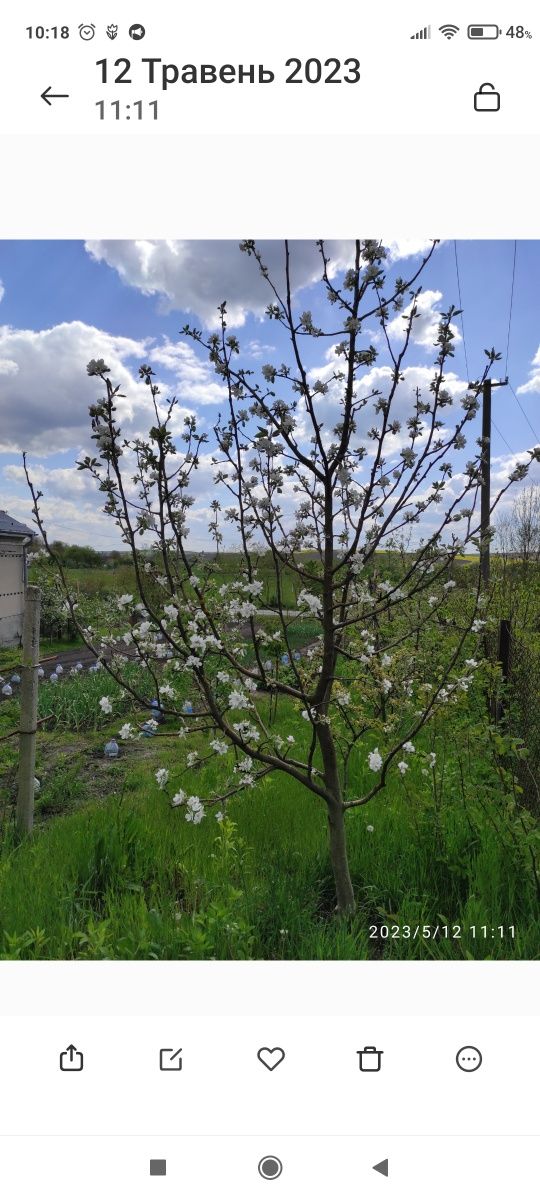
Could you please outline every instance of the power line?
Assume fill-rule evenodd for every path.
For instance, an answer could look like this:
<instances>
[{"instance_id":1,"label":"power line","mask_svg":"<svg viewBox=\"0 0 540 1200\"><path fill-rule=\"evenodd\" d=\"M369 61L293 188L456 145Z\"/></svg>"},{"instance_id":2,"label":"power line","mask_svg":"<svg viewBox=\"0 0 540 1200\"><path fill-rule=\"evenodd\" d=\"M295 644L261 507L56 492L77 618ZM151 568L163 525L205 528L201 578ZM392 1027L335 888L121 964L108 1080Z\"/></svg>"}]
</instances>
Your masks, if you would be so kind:
<instances>
[{"instance_id":1,"label":"power line","mask_svg":"<svg viewBox=\"0 0 540 1200\"><path fill-rule=\"evenodd\" d=\"M511 383L509 385L512 393L520 409L522 414L526 421L535 439L536 445L540 444L540 439L537 433L531 423L526 412L521 403Z\"/></svg>"},{"instance_id":2,"label":"power line","mask_svg":"<svg viewBox=\"0 0 540 1200\"><path fill-rule=\"evenodd\" d=\"M514 240L514 246L510 295L508 331L506 350L506 359L505 374L508 375L508 366L512 319L516 268L517 246L517 240ZM535 439L536 444L540 444L540 439L533 426L512 385L509 382L509 387L516 402Z\"/></svg>"},{"instance_id":3,"label":"power line","mask_svg":"<svg viewBox=\"0 0 540 1200\"><path fill-rule=\"evenodd\" d=\"M506 439L492 418L491 423L493 427L507 448L510 454L514 455L514 452L509 445Z\"/></svg>"},{"instance_id":4,"label":"power line","mask_svg":"<svg viewBox=\"0 0 540 1200\"><path fill-rule=\"evenodd\" d=\"M459 304L461 312L461 320L464 356L467 375L467 379L470 379L466 346L462 298L457 245L457 240L454 240L454 252L458 294ZM510 454L514 454L506 439L492 418L491 418L491 424L506 447ZM511 318L513 296L514 276L512 282L512 293L510 313ZM514 254L514 273L515 271L515 252ZM510 335L510 327L509 329L508 340ZM515 250L517 244L515 242Z\"/></svg>"},{"instance_id":5,"label":"power line","mask_svg":"<svg viewBox=\"0 0 540 1200\"><path fill-rule=\"evenodd\" d=\"M457 283L460 312L462 331L464 356L467 376L468 381L470 378L466 346L462 301L460 275L458 261L457 240L454 239L454 249Z\"/></svg>"},{"instance_id":6,"label":"power line","mask_svg":"<svg viewBox=\"0 0 540 1200\"><path fill-rule=\"evenodd\" d=\"M509 313L508 330L506 353L505 375L508 375L508 364L511 328L512 316L513 308L514 288L516 268L517 244L517 240L514 240L514 246L512 276Z\"/></svg>"}]
</instances>

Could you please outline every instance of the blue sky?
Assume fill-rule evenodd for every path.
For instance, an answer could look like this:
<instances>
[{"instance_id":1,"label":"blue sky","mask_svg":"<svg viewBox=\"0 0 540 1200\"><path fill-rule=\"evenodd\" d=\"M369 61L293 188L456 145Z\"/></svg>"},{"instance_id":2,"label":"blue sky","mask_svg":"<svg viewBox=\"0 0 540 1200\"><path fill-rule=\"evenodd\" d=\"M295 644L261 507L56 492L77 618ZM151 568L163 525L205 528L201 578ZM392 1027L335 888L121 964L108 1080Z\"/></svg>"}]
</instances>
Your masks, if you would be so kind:
<instances>
[{"instance_id":1,"label":"blue sky","mask_svg":"<svg viewBox=\"0 0 540 1200\"><path fill-rule=\"evenodd\" d=\"M74 470L75 459L89 447L87 408L96 396L95 382L86 378L85 367L89 357L106 357L127 396L123 416L127 432L144 430L148 398L136 379L139 362L152 361L163 387L178 394L183 411L195 411L210 429L219 409L218 382L201 354L182 342L179 332L186 320L204 328L213 324L217 303L226 298L250 368L283 360L287 350L281 329L260 319L268 297L253 261L239 252L237 243L61 242L0 242L0 505L22 519L29 519L28 496L21 475L21 451L27 448L34 477L43 489L50 534L103 547L118 544L114 528L101 515L89 481ZM458 339L453 369L458 379L466 382L465 346L471 375L475 377L483 370L483 348L494 345L502 354L501 377L505 368L514 252L514 242L458 242L457 247L466 340ZM508 368L509 378L536 433L540 436L540 242L518 242ZM420 371L433 361L432 331L437 312L458 299L454 242L440 245L421 278L427 302L423 333L411 348L407 363ZM514 458L537 441L509 388L494 392L493 454L496 480L512 469ZM316 256L312 243L295 243L293 258L299 310L311 308L316 322L320 311ZM418 244L392 242L392 272L407 276L419 262ZM266 259L279 271L281 244L263 243ZM200 477L200 503L211 499L212 477L210 469ZM319 343L311 344L308 364L316 373L324 361ZM347 262L347 243L328 243L338 264ZM204 514L194 529L195 544L206 544Z\"/></svg>"}]
</instances>

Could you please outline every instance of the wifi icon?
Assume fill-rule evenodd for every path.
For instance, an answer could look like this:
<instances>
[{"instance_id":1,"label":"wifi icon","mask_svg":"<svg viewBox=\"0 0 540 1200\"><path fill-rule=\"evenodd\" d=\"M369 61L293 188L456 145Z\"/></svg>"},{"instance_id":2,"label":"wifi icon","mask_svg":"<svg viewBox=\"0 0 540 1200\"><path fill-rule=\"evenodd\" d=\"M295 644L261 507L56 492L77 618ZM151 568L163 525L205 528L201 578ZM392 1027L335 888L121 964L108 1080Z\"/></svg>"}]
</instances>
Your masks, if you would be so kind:
<instances>
[{"instance_id":1,"label":"wifi icon","mask_svg":"<svg viewBox=\"0 0 540 1200\"><path fill-rule=\"evenodd\" d=\"M440 31L447 40L451 40L459 31L459 26L452 24L446 24L440 27L439 26Z\"/></svg>"}]
</instances>

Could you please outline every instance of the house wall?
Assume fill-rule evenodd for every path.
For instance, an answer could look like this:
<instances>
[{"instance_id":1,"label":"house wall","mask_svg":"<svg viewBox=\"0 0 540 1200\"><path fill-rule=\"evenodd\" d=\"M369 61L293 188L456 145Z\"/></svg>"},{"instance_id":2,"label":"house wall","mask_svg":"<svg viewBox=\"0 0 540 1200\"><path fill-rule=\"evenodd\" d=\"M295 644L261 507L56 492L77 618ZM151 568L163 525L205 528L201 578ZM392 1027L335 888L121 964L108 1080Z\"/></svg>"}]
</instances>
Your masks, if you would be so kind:
<instances>
[{"instance_id":1,"label":"house wall","mask_svg":"<svg viewBox=\"0 0 540 1200\"><path fill-rule=\"evenodd\" d=\"M17 646L22 634L22 627L24 600L24 553L22 545L0 539L0 646Z\"/></svg>"}]
</instances>

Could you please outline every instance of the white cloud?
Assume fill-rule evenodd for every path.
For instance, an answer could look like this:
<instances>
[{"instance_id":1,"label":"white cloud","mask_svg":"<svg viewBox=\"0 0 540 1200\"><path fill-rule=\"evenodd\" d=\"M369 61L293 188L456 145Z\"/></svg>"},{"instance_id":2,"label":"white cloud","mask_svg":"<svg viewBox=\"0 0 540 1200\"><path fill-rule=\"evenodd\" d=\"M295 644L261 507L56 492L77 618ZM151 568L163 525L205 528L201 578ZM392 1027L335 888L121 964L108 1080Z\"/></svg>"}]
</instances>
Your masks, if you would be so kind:
<instances>
[{"instance_id":1,"label":"white cloud","mask_svg":"<svg viewBox=\"0 0 540 1200\"><path fill-rule=\"evenodd\" d=\"M40 331L14 329L8 326L0 327L0 361L9 363L9 370L0 371L0 452L19 452L24 449L38 455L48 455L88 443L89 429L88 406L99 397L102 385L99 380L87 377L86 366L91 358L104 357L125 398L118 398L118 415L121 422L132 423L136 411L148 408L148 390L135 378L126 362L134 355L141 361L146 355L147 347L143 342L113 335L75 320Z\"/></svg>"},{"instance_id":2,"label":"white cloud","mask_svg":"<svg viewBox=\"0 0 540 1200\"><path fill-rule=\"evenodd\" d=\"M217 306L226 299L229 325L242 326L249 312L261 316L272 297L267 281L262 278L255 260L239 250L237 241L200 241L162 240L114 241L94 240L85 242L87 251L97 262L104 262L117 271L126 285L137 288L145 294L158 296L164 311L180 310L194 313L211 329L218 324ZM291 242L292 285L295 293L321 278L321 258L315 242L308 241ZM284 256L283 241L258 241L258 247L274 281L282 292L284 287ZM325 242L331 274L352 265L352 241L337 240ZM430 242L403 239L391 243L391 262L416 254L430 246Z\"/></svg>"},{"instance_id":3,"label":"white cloud","mask_svg":"<svg viewBox=\"0 0 540 1200\"><path fill-rule=\"evenodd\" d=\"M17 363L12 360L6 359L0 359L0 376L12 376L17 374L19 369Z\"/></svg>"},{"instance_id":4,"label":"white cloud","mask_svg":"<svg viewBox=\"0 0 540 1200\"><path fill-rule=\"evenodd\" d=\"M69 492L61 497L63 502L59 505L59 498L46 484L43 497L40 501L40 511L46 531L51 540L61 540L73 544L90 545L97 549L125 549L111 519L100 512L95 500L82 501L80 495L70 496ZM11 515L20 520L38 533L31 510L32 502L27 493L23 495L2 491L2 502Z\"/></svg>"},{"instance_id":5,"label":"white cloud","mask_svg":"<svg viewBox=\"0 0 540 1200\"><path fill-rule=\"evenodd\" d=\"M243 347L243 353L255 359L261 358L275 352L276 348L274 345L262 343L257 339L253 339Z\"/></svg>"},{"instance_id":6,"label":"white cloud","mask_svg":"<svg viewBox=\"0 0 540 1200\"><path fill-rule=\"evenodd\" d=\"M436 373L433 366L412 365L403 369L392 403L392 419L402 422L402 431L397 435L389 435L385 440L384 449L387 459L409 443L409 432L406 426L407 418L414 414L417 388L425 400L430 400L430 387ZM342 360L329 350L326 355L326 363L321 367L313 370L308 374L311 384L318 380L328 384L327 395L316 397L316 410L318 420L323 422L326 441L331 440L331 431L342 415L343 382L332 380L332 373L341 366ZM356 395L358 400L369 397L374 390L380 392L383 398L388 397L393 373L389 366L382 365L374 367L357 380ZM368 430L373 426L380 427L381 417L375 413L373 400L368 400L364 408L359 409L356 420L356 442L364 441ZM460 398L466 394L468 384L452 371L445 374L445 389L454 397ZM461 408L455 407L455 417L453 408L444 409L442 413L448 425L455 425L462 414Z\"/></svg>"},{"instance_id":7,"label":"white cloud","mask_svg":"<svg viewBox=\"0 0 540 1200\"><path fill-rule=\"evenodd\" d=\"M529 380L517 388L517 392L520 394L535 393L540 392L540 346L531 362L532 369L529 374Z\"/></svg>"},{"instance_id":8,"label":"white cloud","mask_svg":"<svg viewBox=\"0 0 540 1200\"><path fill-rule=\"evenodd\" d=\"M515 470L517 466L524 463L529 464L530 458L527 447L513 454L491 457L491 478L492 492L505 486L508 482L510 474ZM540 467L534 460L530 466L528 474L524 482L512 486L511 493L511 499L514 495L516 487L518 490L532 482L540 481Z\"/></svg>"},{"instance_id":9,"label":"white cloud","mask_svg":"<svg viewBox=\"0 0 540 1200\"><path fill-rule=\"evenodd\" d=\"M418 255L426 255L433 243L433 239L418 238L410 237L406 237L393 240L385 241L385 245L387 249L389 260L393 262Z\"/></svg>"},{"instance_id":10,"label":"white cloud","mask_svg":"<svg viewBox=\"0 0 540 1200\"><path fill-rule=\"evenodd\" d=\"M48 468L40 464L32 464L29 472L34 485L44 491L48 495L64 500L69 500L74 496L91 498L96 496L96 487L88 473L80 471L75 467L60 468L54 467ZM8 480L26 485L26 479L23 465L9 464L3 468L3 477Z\"/></svg>"},{"instance_id":11,"label":"white cloud","mask_svg":"<svg viewBox=\"0 0 540 1200\"><path fill-rule=\"evenodd\" d=\"M151 365L157 364L173 374L175 378L175 386L182 400L191 406L222 404L227 397L227 388L218 382L214 369L204 360L198 357L193 347L185 342L174 343L166 339L162 345L151 348L148 355Z\"/></svg>"},{"instance_id":12,"label":"white cloud","mask_svg":"<svg viewBox=\"0 0 540 1200\"><path fill-rule=\"evenodd\" d=\"M428 289L420 293L415 302L418 313L414 320L412 330L412 341L427 348L431 349L435 346L441 315L440 303L443 297L441 292ZM390 338L403 339L407 319L409 318L413 303L413 301L389 323L388 330ZM452 323L451 328L456 341L461 340L458 328Z\"/></svg>"},{"instance_id":13,"label":"white cloud","mask_svg":"<svg viewBox=\"0 0 540 1200\"><path fill-rule=\"evenodd\" d=\"M255 260L239 250L239 243L235 241L184 241L143 240L139 241L87 241L86 250L98 261L103 261L116 270L125 283L150 295L157 295L166 311L176 309L197 314L209 328L218 325L217 306L226 299L229 323L236 326L243 325L249 311L261 316L272 297L268 284L262 277ZM321 258L314 242L300 241L292 244L293 284L296 290L316 281L321 276ZM257 244L272 275L282 287L284 280L284 254L282 241L263 241ZM349 260L349 242L330 242L327 247L335 270Z\"/></svg>"}]
</instances>

